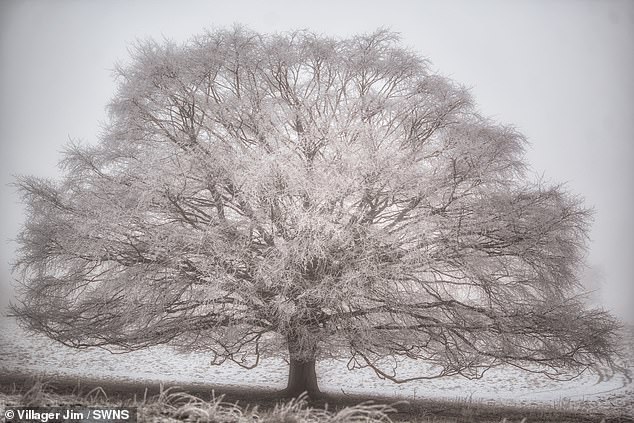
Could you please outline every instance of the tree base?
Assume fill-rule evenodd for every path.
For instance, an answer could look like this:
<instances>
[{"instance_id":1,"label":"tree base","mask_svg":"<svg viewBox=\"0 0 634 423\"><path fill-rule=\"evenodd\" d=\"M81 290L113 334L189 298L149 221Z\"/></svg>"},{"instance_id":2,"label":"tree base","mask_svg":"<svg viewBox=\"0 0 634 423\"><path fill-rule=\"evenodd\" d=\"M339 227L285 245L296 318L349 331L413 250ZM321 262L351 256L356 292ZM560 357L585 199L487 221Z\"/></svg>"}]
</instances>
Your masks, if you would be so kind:
<instances>
[{"instance_id":1,"label":"tree base","mask_svg":"<svg viewBox=\"0 0 634 423\"><path fill-rule=\"evenodd\" d=\"M308 391L304 391L299 393L291 391L286 388L280 391L276 391L274 395L276 399L287 401L298 398L304 394L306 395L301 398L305 398L310 406L322 406L337 399L328 394L320 391L309 393Z\"/></svg>"},{"instance_id":2,"label":"tree base","mask_svg":"<svg viewBox=\"0 0 634 423\"><path fill-rule=\"evenodd\" d=\"M306 391L308 390L301 391L286 388L276 392L276 397L287 399L297 398L303 395L310 399L322 399L327 395L319 391Z\"/></svg>"},{"instance_id":3,"label":"tree base","mask_svg":"<svg viewBox=\"0 0 634 423\"><path fill-rule=\"evenodd\" d=\"M315 360L297 360L291 359L289 369L288 386L283 390L279 394L285 398L296 398L305 393L310 399L320 398L322 394L318 386L315 365Z\"/></svg>"}]
</instances>

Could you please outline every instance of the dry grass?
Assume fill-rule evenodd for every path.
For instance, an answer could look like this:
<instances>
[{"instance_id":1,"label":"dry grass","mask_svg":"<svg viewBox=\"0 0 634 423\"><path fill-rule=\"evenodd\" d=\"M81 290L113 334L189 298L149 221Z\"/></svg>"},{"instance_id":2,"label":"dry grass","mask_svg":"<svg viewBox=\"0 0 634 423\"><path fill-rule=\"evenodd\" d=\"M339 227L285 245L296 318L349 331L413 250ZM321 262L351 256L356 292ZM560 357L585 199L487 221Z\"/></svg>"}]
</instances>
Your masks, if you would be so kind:
<instances>
[{"instance_id":1,"label":"dry grass","mask_svg":"<svg viewBox=\"0 0 634 423\"><path fill-rule=\"evenodd\" d=\"M60 395L55 393L50 384L36 379L30 388L23 391L16 391L8 393L0 393L0 415L4 415L4 410L12 406L29 406L33 407L75 405L87 406L136 407L138 411L138 422L176 422L251 423L255 422L266 423L392 423L389 414L397 411L390 406L366 403L345 407L337 411L310 407L306 397L300 397L284 403L278 403L273 408L260 410L257 406L240 407L237 403L225 402L222 395L208 400L171 388L163 389L156 396L124 400L110 399L103 389L96 388L83 395L75 394Z\"/></svg>"},{"instance_id":2,"label":"dry grass","mask_svg":"<svg viewBox=\"0 0 634 423\"><path fill-rule=\"evenodd\" d=\"M0 416L4 416L4 409L13 406L60 406L64 405L85 406L138 407L138 422L175 422L254 423L380 423L403 422L428 423L535 423L539 422L596 423L622 423L634 421L631 417L623 415L605 416L582 413L572 413L567 410L546 410L491 407L477 402L465 401L443 402L402 402L386 405L369 402L352 403L355 399L342 400L334 397L327 405L323 402L311 402L302 397L285 402L277 400L261 400L244 397L239 400L214 395L213 390L208 400L202 395L195 395L173 388L165 388L161 385L157 395L147 395L147 389L143 395L110 396L99 386L85 392L78 388L71 392L59 389L53 384L36 379L24 387L8 389L4 387L0 395Z\"/></svg>"}]
</instances>

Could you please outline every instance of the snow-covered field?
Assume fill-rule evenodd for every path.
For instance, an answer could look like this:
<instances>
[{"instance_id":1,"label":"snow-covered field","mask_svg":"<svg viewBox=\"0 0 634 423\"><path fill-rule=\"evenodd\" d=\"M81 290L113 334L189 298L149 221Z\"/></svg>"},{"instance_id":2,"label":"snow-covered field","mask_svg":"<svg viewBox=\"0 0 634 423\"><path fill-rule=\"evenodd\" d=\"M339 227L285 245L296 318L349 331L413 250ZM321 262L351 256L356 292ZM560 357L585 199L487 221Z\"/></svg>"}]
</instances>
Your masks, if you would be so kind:
<instances>
[{"instance_id":1,"label":"snow-covered field","mask_svg":"<svg viewBox=\"0 0 634 423\"><path fill-rule=\"evenodd\" d=\"M207 383L219 385L245 385L259 387L284 388L287 375L287 365L280 359L265 360L254 370L245 370L233 364L209 366L209 356L199 353L179 354L168 348L156 348L124 354L112 354L104 350L96 349L78 351L58 345L43 336L26 334L11 320L5 320L0 327L0 379L3 372L44 373L50 377L56 375L143 381L159 381L178 384ZM634 415L634 389L631 376L634 334L631 329L624 340L628 346L627 372L608 376L588 372L571 381L557 382L539 375L523 372L513 368L490 369L481 380L469 380L459 377L454 377L398 384L378 379L372 372L364 370L347 371L345 361L325 361L318 364L319 386L326 392L364 393L416 398L458 399L500 403L513 403L527 405L552 405L588 409L620 409Z\"/></svg>"}]
</instances>

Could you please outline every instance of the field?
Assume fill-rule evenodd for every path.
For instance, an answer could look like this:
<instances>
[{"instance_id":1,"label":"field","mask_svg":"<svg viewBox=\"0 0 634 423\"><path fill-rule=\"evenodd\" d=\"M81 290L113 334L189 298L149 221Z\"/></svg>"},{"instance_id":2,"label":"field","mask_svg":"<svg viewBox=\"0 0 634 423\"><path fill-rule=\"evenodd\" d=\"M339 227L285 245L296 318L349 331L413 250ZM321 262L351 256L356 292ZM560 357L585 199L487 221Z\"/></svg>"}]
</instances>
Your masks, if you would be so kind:
<instances>
[{"instance_id":1,"label":"field","mask_svg":"<svg viewBox=\"0 0 634 423\"><path fill-rule=\"evenodd\" d=\"M320 387L325 392L343 398L385 397L394 399L448 401L496 406L518 406L607 413L634 417L634 388L632 384L631 369L634 334L631 327L623 337L627 354L623 365L627 371L613 375L607 372L595 373L588 372L571 381L557 382L539 375L524 372L511 368L491 369L482 379L473 381L454 377L398 385L378 379L373 373L361 370L348 371L344 361L329 360L319 363L318 370ZM115 355L103 350L95 349L78 351L60 346L41 336L23 333L14 321L6 320L0 330L0 375L16 374L43 375L44 379L69 378L90 379L113 383L128 382L191 386L211 385L229 390L241 387L268 389L279 389L285 386L287 367L283 360L267 360L253 370L245 370L233 365L209 366L209 357L203 354L178 354L169 348L154 348L122 355ZM412 372L422 368L411 365L406 370Z\"/></svg>"}]
</instances>

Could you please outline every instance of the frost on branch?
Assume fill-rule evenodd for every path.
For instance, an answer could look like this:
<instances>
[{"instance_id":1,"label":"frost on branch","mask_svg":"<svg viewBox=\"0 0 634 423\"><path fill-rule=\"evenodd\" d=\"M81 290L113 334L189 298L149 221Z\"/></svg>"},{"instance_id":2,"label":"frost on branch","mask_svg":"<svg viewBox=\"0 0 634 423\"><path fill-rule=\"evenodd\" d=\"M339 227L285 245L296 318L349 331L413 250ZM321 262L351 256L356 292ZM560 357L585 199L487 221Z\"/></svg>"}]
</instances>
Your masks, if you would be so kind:
<instances>
[{"instance_id":1,"label":"frost on branch","mask_svg":"<svg viewBox=\"0 0 634 423\"><path fill-rule=\"evenodd\" d=\"M129 64L117 68L118 89L109 107L109 122L97 146L69 145L61 162L65 176L58 182L23 176L18 183L28 210L17 267L22 272L24 287L17 311L25 324L73 347L101 346L125 351L161 344L211 352L215 364L229 359L247 367L257 365L260 355L287 351L291 362L306 363L325 356L349 357L351 367L372 367L380 377L401 380L384 358L424 359L440 369L437 374L404 376L408 379L460 374L472 378L493 366L509 364L555 376L570 368L581 370L601 361L610 362L616 323L605 312L585 309L574 296L591 214L581 201L561 187L534 183L526 178L522 134L479 115L465 89L430 71L427 62L399 45L396 35L383 31L338 41L303 31L269 36L238 29L205 33L181 45L149 41L137 44Z\"/></svg>"}]
</instances>

